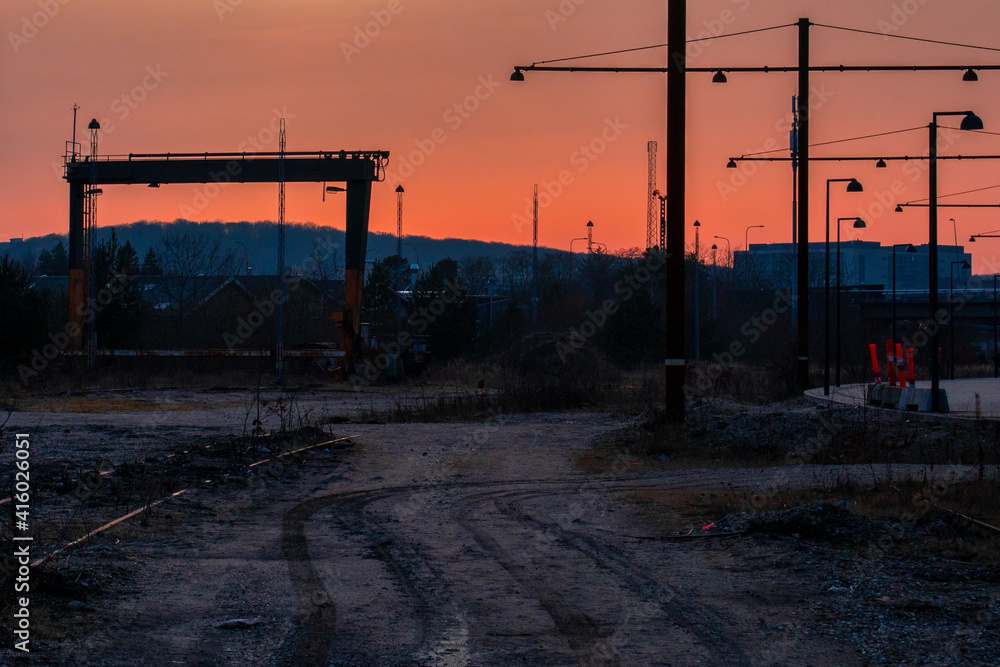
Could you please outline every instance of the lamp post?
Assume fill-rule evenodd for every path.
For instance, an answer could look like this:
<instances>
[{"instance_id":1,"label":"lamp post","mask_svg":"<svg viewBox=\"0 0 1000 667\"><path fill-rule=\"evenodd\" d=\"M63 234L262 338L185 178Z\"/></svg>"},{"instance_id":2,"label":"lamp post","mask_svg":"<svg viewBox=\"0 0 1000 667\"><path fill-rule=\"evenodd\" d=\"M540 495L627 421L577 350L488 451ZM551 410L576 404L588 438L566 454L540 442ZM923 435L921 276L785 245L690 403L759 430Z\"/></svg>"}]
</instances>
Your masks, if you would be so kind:
<instances>
[{"instance_id":1,"label":"lamp post","mask_svg":"<svg viewBox=\"0 0 1000 667\"><path fill-rule=\"evenodd\" d=\"M699 293L700 255L699 236L701 223L696 219L693 224L695 231L695 260L694 267L695 271L694 280L694 297L695 301L694 305L695 309L694 335L695 361L700 360L700 304Z\"/></svg>"},{"instance_id":2,"label":"lamp post","mask_svg":"<svg viewBox=\"0 0 1000 667\"><path fill-rule=\"evenodd\" d=\"M953 218L948 219L953 223L953 227L955 246L957 247L958 245L957 234L957 223L955 219Z\"/></svg>"},{"instance_id":3,"label":"lamp post","mask_svg":"<svg viewBox=\"0 0 1000 667\"><path fill-rule=\"evenodd\" d=\"M954 285L954 269L955 265L959 265L961 269L971 269L971 267L965 260L955 261L950 263L949 312L950 346L950 379L955 380L955 338L954 307L953 291Z\"/></svg>"},{"instance_id":4,"label":"lamp post","mask_svg":"<svg viewBox=\"0 0 1000 667\"><path fill-rule=\"evenodd\" d=\"M732 257L731 244L728 238L723 236L715 235L714 238L718 239L725 240L727 244L727 256L730 262L730 268L732 268Z\"/></svg>"},{"instance_id":5,"label":"lamp post","mask_svg":"<svg viewBox=\"0 0 1000 667\"><path fill-rule=\"evenodd\" d=\"M713 288L712 311L713 320L717 320L717 252L718 248L716 244L711 245L712 255L712 259L713 269L712 273L713 279Z\"/></svg>"},{"instance_id":6,"label":"lamp post","mask_svg":"<svg viewBox=\"0 0 1000 667\"><path fill-rule=\"evenodd\" d=\"M901 247L906 247L906 253L916 253L916 248L911 244L894 244L892 247L892 335L893 345L898 340L896 330L896 253L896 248Z\"/></svg>"},{"instance_id":7,"label":"lamp post","mask_svg":"<svg viewBox=\"0 0 1000 667\"><path fill-rule=\"evenodd\" d=\"M765 225L751 225L746 228L745 233L745 250L746 254L745 269L745 289L749 289L749 267L750 259L748 239L748 233L750 229L757 228L763 228Z\"/></svg>"},{"instance_id":8,"label":"lamp post","mask_svg":"<svg viewBox=\"0 0 1000 667\"><path fill-rule=\"evenodd\" d=\"M836 315L837 321L836 344L836 368L835 383L838 388L841 384L841 307L840 303L841 289L841 274L840 239L841 223L845 221L853 221L853 229L862 229L866 228L866 223L859 217L854 218L838 218L837 223L836 258Z\"/></svg>"},{"instance_id":9,"label":"lamp post","mask_svg":"<svg viewBox=\"0 0 1000 667\"><path fill-rule=\"evenodd\" d=\"M935 323L931 331L931 410L937 413L940 409L940 362L938 356L939 345L937 320L938 300L938 269L937 188L937 132L938 126L937 119L942 116L963 116L959 129L966 131L981 130L984 126L982 120L971 111L956 111L954 112L934 112L929 127L929 198L929 296L931 321Z\"/></svg>"},{"instance_id":10,"label":"lamp post","mask_svg":"<svg viewBox=\"0 0 1000 667\"><path fill-rule=\"evenodd\" d=\"M829 395L830 381L830 228L830 184L834 182L844 182L848 184L846 188L846 192L862 192L863 188L859 181L853 178L840 178L838 179L827 179L826 186L826 196L825 225L826 229L825 242L825 302L824 333L824 395Z\"/></svg>"},{"instance_id":11,"label":"lamp post","mask_svg":"<svg viewBox=\"0 0 1000 667\"><path fill-rule=\"evenodd\" d=\"M574 253L573 252L573 243L578 240L583 241L589 241L588 237L579 237L571 239L570 248L570 265L569 270L570 278L572 278L572 269Z\"/></svg>"}]
</instances>

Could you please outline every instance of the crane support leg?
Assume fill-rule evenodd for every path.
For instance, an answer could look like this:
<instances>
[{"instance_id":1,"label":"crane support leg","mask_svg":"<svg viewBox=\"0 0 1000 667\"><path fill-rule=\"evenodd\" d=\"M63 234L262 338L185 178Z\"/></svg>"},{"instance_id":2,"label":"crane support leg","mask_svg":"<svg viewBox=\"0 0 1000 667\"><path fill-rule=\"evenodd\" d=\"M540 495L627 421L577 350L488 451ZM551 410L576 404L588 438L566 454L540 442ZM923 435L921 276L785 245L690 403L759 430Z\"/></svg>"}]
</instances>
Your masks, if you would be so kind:
<instances>
[{"instance_id":1,"label":"crane support leg","mask_svg":"<svg viewBox=\"0 0 1000 667\"><path fill-rule=\"evenodd\" d=\"M363 295L368 229L371 195L371 180L348 180L346 198L345 296L345 309L341 326L341 348L346 352L348 363L352 363L352 357L359 348L359 339L361 328L361 310Z\"/></svg>"}]
</instances>

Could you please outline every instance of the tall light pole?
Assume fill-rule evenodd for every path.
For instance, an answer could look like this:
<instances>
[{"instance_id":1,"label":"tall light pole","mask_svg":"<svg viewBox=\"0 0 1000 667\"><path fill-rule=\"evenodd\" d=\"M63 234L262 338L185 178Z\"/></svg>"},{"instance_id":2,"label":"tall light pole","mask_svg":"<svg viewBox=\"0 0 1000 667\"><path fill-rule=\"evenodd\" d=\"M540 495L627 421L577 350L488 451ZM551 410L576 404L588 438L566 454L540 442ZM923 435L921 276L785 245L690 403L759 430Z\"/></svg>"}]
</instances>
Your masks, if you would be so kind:
<instances>
[{"instance_id":1,"label":"tall light pole","mask_svg":"<svg viewBox=\"0 0 1000 667\"><path fill-rule=\"evenodd\" d=\"M931 333L931 411L940 412L940 363L938 355L939 342L938 293L938 224L937 215L938 199L937 182L938 169L937 140L938 118L944 116L963 116L960 125L961 130L970 131L983 129L984 125L981 119L971 111L957 111L953 112L934 112L929 127L929 195L928 199L929 221L929 290Z\"/></svg>"},{"instance_id":2,"label":"tall light pole","mask_svg":"<svg viewBox=\"0 0 1000 667\"><path fill-rule=\"evenodd\" d=\"M715 243L711 246L712 254L712 259L713 269L712 271L713 281L712 316L713 320L717 319L717 254L718 247Z\"/></svg>"},{"instance_id":3,"label":"tall light pole","mask_svg":"<svg viewBox=\"0 0 1000 667\"><path fill-rule=\"evenodd\" d=\"M957 223L955 219L953 218L948 219L953 223L953 227L955 246L957 247L958 245L957 234Z\"/></svg>"},{"instance_id":4,"label":"tall light pole","mask_svg":"<svg viewBox=\"0 0 1000 667\"><path fill-rule=\"evenodd\" d=\"M955 336L954 305L953 293L954 287L954 266L959 265L961 269L971 269L971 267L965 260L955 261L950 263L949 309L950 349L950 379L955 380Z\"/></svg>"},{"instance_id":5,"label":"tall light pole","mask_svg":"<svg viewBox=\"0 0 1000 667\"><path fill-rule=\"evenodd\" d=\"M694 270L695 268L694 282L695 314L694 344L695 350L695 360L700 360L700 307L699 290L700 256L699 235L701 223L697 219L693 224L695 231L695 257Z\"/></svg>"},{"instance_id":6,"label":"tall light pole","mask_svg":"<svg viewBox=\"0 0 1000 667\"><path fill-rule=\"evenodd\" d=\"M916 248L911 244L894 244L892 247L892 340L894 345L898 340L896 329L896 323L897 319L896 314L896 248L901 247L905 247L907 253L916 253Z\"/></svg>"},{"instance_id":7,"label":"tall light pole","mask_svg":"<svg viewBox=\"0 0 1000 667\"><path fill-rule=\"evenodd\" d=\"M745 289L749 289L749 275L750 255L748 239L748 233L750 229L757 228L763 228L765 225L751 225L746 228L745 233L745 250L746 254L745 265L745 278L744 282Z\"/></svg>"},{"instance_id":8,"label":"tall light pole","mask_svg":"<svg viewBox=\"0 0 1000 667\"><path fill-rule=\"evenodd\" d=\"M841 272L840 239L841 223L845 221L853 221L853 229L862 229L866 228L866 223L860 217L855 218L838 218L837 223L836 258L836 312L837 324L836 347L836 370L835 383L838 388L841 384L841 307L840 303L841 291Z\"/></svg>"},{"instance_id":9,"label":"tall light pole","mask_svg":"<svg viewBox=\"0 0 1000 667\"><path fill-rule=\"evenodd\" d=\"M824 339L824 395L829 395L830 381L830 246L830 184L834 182L847 182L847 192L863 192L863 187L855 178L840 178L838 179L827 179L826 188L825 233L825 296Z\"/></svg>"},{"instance_id":10,"label":"tall light pole","mask_svg":"<svg viewBox=\"0 0 1000 667\"><path fill-rule=\"evenodd\" d=\"M727 244L727 255L729 259L730 263L730 269L732 269L732 257L731 244L728 238L723 236L715 235L714 238L718 239L725 240Z\"/></svg>"}]
</instances>

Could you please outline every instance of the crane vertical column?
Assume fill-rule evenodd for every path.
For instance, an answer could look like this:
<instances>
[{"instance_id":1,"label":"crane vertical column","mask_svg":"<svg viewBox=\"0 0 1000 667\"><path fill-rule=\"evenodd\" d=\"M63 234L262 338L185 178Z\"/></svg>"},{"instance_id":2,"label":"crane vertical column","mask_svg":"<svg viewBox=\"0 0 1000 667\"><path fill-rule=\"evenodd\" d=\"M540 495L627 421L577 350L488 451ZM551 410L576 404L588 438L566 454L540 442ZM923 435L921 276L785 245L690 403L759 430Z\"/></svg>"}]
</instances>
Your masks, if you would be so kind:
<instances>
[{"instance_id":1,"label":"crane vertical column","mask_svg":"<svg viewBox=\"0 0 1000 667\"><path fill-rule=\"evenodd\" d=\"M358 341L361 329L362 306L366 252L371 194L371 180L347 180L345 252L345 306L341 334L342 348L346 352L348 364L352 363L352 357L359 348Z\"/></svg>"}]
</instances>

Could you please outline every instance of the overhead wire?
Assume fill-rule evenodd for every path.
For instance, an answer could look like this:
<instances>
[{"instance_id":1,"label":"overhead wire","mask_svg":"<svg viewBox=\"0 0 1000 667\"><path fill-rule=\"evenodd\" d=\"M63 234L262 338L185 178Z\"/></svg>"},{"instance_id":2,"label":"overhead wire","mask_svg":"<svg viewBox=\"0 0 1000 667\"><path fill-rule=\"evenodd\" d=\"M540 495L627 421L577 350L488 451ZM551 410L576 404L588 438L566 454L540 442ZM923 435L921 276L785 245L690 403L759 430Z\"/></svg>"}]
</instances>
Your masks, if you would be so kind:
<instances>
[{"instance_id":1,"label":"overhead wire","mask_svg":"<svg viewBox=\"0 0 1000 667\"><path fill-rule=\"evenodd\" d=\"M532 62L532 66L595 57L640 51L667 47L668 43L658 44L583 55ZM770 27L747 30L733 33L709 37L686 40L687 44L698 42L726 38L767 31L794 26L796 24L785 24Z\"/></svg>"},{"instance_id":2,"label":"overhead wire","mask_svg":"<svg viewBox=\"0 0 1000 667\"><path fill-rule=\"evenodd\" d=\"M935 44L990 51L996 52L1000 52L1000 48L996 47L992 47L940 40L880 32L854 28L817 23L813 23L814 26L845 31L878 36L885 38L893 38L912 41Z\"/></svg>"},{"instance_id":3,"label":"overhead wire","mask_svg":"<svg viewBox=\"0 0 1000 667\"><path fill-rule=\"evenodd\" d=\"M810 148L848 142L853 141L884 136L920 130L925 130L927 126L918 126L914 127L854 137L808 144ZM792 149L790 147L781 148L744 154L740 157L749 157L779 152L786 152Z\"/></svg>"}]
</instances>

